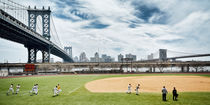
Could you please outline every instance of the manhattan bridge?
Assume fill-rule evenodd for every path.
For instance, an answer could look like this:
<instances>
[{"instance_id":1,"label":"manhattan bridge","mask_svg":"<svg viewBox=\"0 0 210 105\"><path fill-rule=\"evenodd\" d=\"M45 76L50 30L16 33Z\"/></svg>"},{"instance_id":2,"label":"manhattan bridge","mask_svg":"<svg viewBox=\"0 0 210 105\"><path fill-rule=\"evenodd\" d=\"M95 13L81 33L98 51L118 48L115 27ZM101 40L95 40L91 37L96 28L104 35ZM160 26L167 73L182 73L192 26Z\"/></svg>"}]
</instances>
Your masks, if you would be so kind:
<instances>
[{"instance_id":1,"label":"manhattan bridge","mask_svg":"<svg viewBox=\"0 0 210 105\"><path fill-rule=\"evenodd\" d=\"M54 23L52 15L51 17L51 12L50 7L46 8L37 9L36 6L32 8L33 7L26 7L20 4L14 2L10 0L1 0L0 2L1 6L0 13L0 28L1 26L0 33L0 37L8 40L22 44L28 49L28 63L36 63L36 56L38 51L42 51L42 62L49 62L50 58L50 54L56 55L64 60L64 62L73 62L72 58L63 50L61 43L57 34L57 32ZM41 26L36 23L41 23L42 28ZM38 31L43 31L39 34ZM51 40L53 37L54 41ZM40 15L41 19L37 17L39 17Z\"/></svg>"}]
</instances>

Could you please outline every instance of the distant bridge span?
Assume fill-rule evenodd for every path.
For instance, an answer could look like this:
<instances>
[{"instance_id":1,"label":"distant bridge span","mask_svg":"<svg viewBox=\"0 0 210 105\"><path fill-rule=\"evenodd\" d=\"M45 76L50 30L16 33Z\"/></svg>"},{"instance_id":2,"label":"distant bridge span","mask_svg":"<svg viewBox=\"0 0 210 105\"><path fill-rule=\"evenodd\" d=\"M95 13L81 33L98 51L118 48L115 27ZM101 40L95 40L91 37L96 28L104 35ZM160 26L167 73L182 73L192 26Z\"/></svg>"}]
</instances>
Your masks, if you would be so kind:
<instances>
[{"instance_id":1,"label":"distant bridge span","mask_svg":"<svg viewBox=\"0 0 210 105\"><path fill-rule=\"evenodd\" d=\"M210 56L210 54L198 54L194 55L190 55L184 56L174 57L170 57L166 59L173 59L171 60L177 59L186 58L199 57Z\"/></svg>"}]
</instances>

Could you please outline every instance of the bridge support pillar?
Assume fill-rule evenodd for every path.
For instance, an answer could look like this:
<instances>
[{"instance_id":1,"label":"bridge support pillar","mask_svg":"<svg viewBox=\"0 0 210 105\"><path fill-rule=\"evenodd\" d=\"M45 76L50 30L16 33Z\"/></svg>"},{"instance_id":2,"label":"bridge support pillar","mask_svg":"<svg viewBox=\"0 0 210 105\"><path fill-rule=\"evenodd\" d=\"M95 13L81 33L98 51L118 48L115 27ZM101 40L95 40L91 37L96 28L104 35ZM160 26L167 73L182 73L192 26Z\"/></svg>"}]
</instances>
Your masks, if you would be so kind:
<instances>
[{"instance_id":1,"label":"bridge support pillar","mask_svg":"<svg viewBox=\"0 0 210 105\"><path fill-rule=\"evenodd\" d=\"M190 68L189 69L189 65L187 65L187 72L189 72Z\"/></svg>"},{"instance_id":2,"label":"bridge support pillar","mask_svg":"<svg viewBox=\"0 0 210 105\"><path fill-rule=\"evenodd\" d=\"M181 66L181 72L184 72L184 66Z\"/></svg>"},{"instance_id":3,"label":"bridge support pillar","mask_svg":"<svg viewBox=\"0 0 210 105\"><path fill-rule=\"evenodd\" d=\"M50 62L50 53L46 51L43 50L42 53L42 61L43 63Z\"/></svg>"},{"instance_id":4,"label":"bridge support pillar","mask_svg":"<svg viewBox=\"0 0 210 105\"><path fill-rule=\"evenodd\" d=\"M156 68L154 66L153 68L153 72L155 72Z\"/></svg>"},{"instance_id":5,"label":"bridge support pillar","mask_svg":"<svg viewBox=\"0 0 210 105\"><path fill-rule=\"evenodd\" d=\"M152 72L152 67L149 67L149 72Z\"/></svg>"},{"instance_id":6,"label":"bridge support pillar","mask_svg":"<svg viewBox=\"0 0 210 105\"><path fill-rule=\"evenodd\" d=\"M37 49L36 48L28 47L28 63L36 63L36 59Z\"/></svg>"}]
</instances>

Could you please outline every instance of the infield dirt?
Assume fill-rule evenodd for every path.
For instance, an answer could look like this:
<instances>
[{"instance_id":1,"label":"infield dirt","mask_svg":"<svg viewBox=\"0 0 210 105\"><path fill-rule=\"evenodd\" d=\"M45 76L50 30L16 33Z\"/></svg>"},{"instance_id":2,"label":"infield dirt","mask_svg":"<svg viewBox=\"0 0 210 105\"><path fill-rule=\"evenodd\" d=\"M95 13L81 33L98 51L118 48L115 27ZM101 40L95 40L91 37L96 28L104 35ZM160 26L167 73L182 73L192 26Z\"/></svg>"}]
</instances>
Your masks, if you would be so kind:
<instances>
[{"instance_id":1,"label":"infield dirt","mask_svg":"<svg viewBox=\"0 0 210 105\"><path fill-rule=\"evenodd\" d=\"M162 87L165 85L169 93L170 92L171 92L174 86L175 87L176 87L178 92L210 92L210 79L209 77L195 76L137 76L133 77L117 77L102 79L89 82L84 86L91 92L126 92L127 90L128 84L131 84L132 86L132 90L134 93L134 90L138 83L139 85L140 83L140 92L161 92Z\"/></svg>"}]
</instances>

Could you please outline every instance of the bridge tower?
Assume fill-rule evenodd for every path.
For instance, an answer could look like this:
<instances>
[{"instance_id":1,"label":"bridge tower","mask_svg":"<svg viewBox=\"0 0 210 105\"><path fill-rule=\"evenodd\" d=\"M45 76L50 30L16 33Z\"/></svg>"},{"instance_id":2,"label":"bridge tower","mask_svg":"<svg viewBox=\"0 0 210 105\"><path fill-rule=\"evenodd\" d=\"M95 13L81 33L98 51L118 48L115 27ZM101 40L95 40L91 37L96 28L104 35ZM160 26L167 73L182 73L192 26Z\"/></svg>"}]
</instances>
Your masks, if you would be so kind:
<instances>
[{"instance_id":1,"label":"bridge tower","mask_svg":"<svg viewBox=\"0 0 210 105\"><path fill-rule=\"evenodd\" d=\"M72 47L64 47L64 49L68 54L71 58L73 58L72 55Z\"/></svg>"},{"instance_id":2,"label":"bridge tower","mask_svg":"<svg viewBox=\"0 0 210 105\"><path fill-rule=\"evenodd\" d=\"M159 60L162 61L166 61L167 59L167 49L159 49Z\"/></svg>"},{"instance_id":3,"label":"bridge tower","mask_svg":"<svg viewBox=\"0 0 210 105\"><path fill-rule=\"evenodd\" d=\"M28 11L28 25L30 28L31 29L36 32L37 17L40 16L41 16L42 20L42 29L43 27L42 32L43 30L42 34L45 39L50 40L50 17L51 11L49 6L48 9L44 9L44 7L41 9L36 9L36 5L33 10L31 7L30 9L30 5L27 11ZM36 46L28 45L27 44L28 52L28 63L36 63L36 55L38 50L37 48L36 50ZM50 45L49 48L38 49L42 51L42 62L49 62L50 58Z\"/></svg>"}]
</instances>

